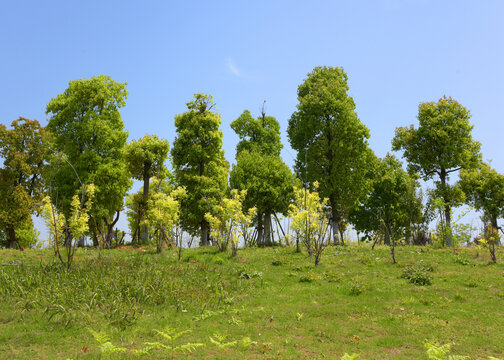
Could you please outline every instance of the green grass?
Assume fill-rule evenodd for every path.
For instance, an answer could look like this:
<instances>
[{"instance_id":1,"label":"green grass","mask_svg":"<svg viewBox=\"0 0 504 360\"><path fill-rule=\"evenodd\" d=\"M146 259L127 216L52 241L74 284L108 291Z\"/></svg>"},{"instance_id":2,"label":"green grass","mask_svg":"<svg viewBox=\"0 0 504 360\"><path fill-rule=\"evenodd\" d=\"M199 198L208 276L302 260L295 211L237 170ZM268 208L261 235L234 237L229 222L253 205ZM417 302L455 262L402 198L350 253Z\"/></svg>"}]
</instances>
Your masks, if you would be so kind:
<instances>
[{"instance_id":1,"label":"green grass","mask_svg":"<svg viewBox=\"0 0 504 360\"><path fill-rule=\"evenodd\" d=\"M145 347L145 343L159 343L175 347L190 343L202 343L190 353L175 351L172 358L257 359L338 359L345 353L360 353L360 359L427 359L424 341L452 344L451 353L478 359L504 356L504 266L499 263L490 266L487 252L475 249L443 250L402 247L397 249L398 264L392 265L388 248L350 247L327 248L318 267L314 267L312 259L289 248L241 249L235 259L212 248L184 250L183 261L178 262L175 250L156 254L154 249L131 248L103 251L101 257L96 250L78 249L73 269L68 273L61 269L49 250L2 251L0 263L7 264L0 267L0 359L51 359L138 358L135 352ZM89 329L107 336L112 345L127 350L107 355L100 350L100 345ZM158 345L143 358L161 359L171 358L172 352ZM420 272L420 276L432 277L432 285L418 286L409 281ZM161 335L176 332L191 330L172 341ZM504 259L504 254L499 248L498 259Z\"/></svg>"}]
</instances>

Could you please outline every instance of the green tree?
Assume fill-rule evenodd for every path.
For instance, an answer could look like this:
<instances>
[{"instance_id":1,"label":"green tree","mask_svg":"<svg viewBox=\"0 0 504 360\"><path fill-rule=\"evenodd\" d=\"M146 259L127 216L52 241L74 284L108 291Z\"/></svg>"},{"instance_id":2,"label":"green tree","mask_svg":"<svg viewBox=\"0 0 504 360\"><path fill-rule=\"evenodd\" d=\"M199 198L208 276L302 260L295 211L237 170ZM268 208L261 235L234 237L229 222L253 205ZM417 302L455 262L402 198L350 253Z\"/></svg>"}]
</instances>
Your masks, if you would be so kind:
<instances>
[{"instance_id":1,"label":"green tree","mask_svg":"<svg viewBox=\"0 0 504 360\"><path fill-rule=\"evenodd\" d=\"M273 117L265 115L264 108L260 117L255 120L247 109L238 118L231 123L232 128L241 139L236 148L236 156L237 164L233 166L231 173L231 187L240 190L248 190L244 201L245 209L257 208L256 224L257 232L257 243L262 245L263 243L272 244L271 236L272 232L271 215L277 213L287 214L288 206L293 197L292 175L288 167L279 156L282 146L280 136L280 127L278 121Z\"/></svg>"},{"instance_id":2,"label":"green tree","mask_svg":"<svg viewBox=\"0 0 504 360\"><path fill-rule=\"evenodd\" d=\"M20 232L32 228L32 222L31 215L39 211L44 192L44 185L43 176L47 165L48 153L45 144L48 135L44 127L40 126L39 121L20 118L11 123L12 129L8 129L0 123L0 159L4 166L0 170L0 229L6 233L6 243L0 245L12 248L29 245L32 241L19 244Z\"/></svg>"},{"instance_id":3,"label":"green tree","mask_svg":"<svg viewBox=\"0 0 504 360\"><path fill-rule=\"evenodd\" d=\"M288 132L289 140L292 148L298 151L295 167L298 175L303 181L310 183L319 182L319 192L321 197L330 199L328 203L331 209L331 225L333 232L334 243L338 243L338 224L347 217L348 213L356 204L359 198L366 192L367 184L365 173L372 154L368 146L369 131L359 120L355 111L355 104L352 98L347 93L349 89L347 75L341 67L315 67L298 89L298 100L297 111L293 113L289 121Z\"/></svg>"},{"instance_id":4,"label":"green tree","mask_svg":"<svg viewBox=\"0 0 504 360\"><path fill-rule=\"evenodd\" d=\"M195 94L193 101L187 103L188 111L176 116L175 123L177 134L171 152L174 166L176 183L186 188L187 196L181 201L182 213L181 218L184 229L193 235L200 230L201 238L201 245L205 246L209 244L209 224L204 215L219 203L227 188L228 174L228 164L224 157L224 152L221 148L223 135L220 129L220 115L211 111L214 106L212 95Z\"/></svg>"},{"instance_id":5,"label":"green tree","mask_svg":"<svg viewBox=\"0 0 504 360\"><path fill-rule=\"evenodd\" d=\"M145 213L149 210L147 206L148 202L150 178L154 176L163 178L166 171L164 164L168 156L169 146L169 142L164 139L160 139L155 135L147 135L137 141L134 140L127 145L124 153L131 176L135 179L143 181L143 197L139 209L138 222L141 222ZM144 227L141 236L143 243L146 243L148 239L147 227ZM140 232L135 233L140 237ZM135 241L134 237L132 240Z\"/></svg>"},{"instance_id":6,"label":"green tree","mask_svg":"<svg viewBox=\"0 0 504 360\"><path fill-rule=\"evenodd\" d=\"M250 152L244 150L237 155L237 164L233 166L230 178L231 187L235 189L247 191L246 196L243 203L245 210L256 208L257 212L256 221L258 233L257 242L260 245L272 243L271 236L272 232L271 215L278 213L287 214L289 205L293 198L293 177L291 171L278 155L269 155L258 152Z\"/></svg>"},{"instance_id":7,"label":"green tree","mask_svg":"<svg viewBox=\"0 0 504 360\"><path fill-rule=\"evenodd\" d=\"M487 163L481 163L478 168L468 170L462 169L460 172L460 179L458 184L466 196L466 202L477 210L483 212L484 217L489 220L494 229L502 229L498 225L498 218L504 217L504 175L499 173Z\"/></svg>"},{"instance_id":8,"label":"green tree","mask_svg":"<svg viewBox=\"0 0 504 360\"><path fill-rule=\"evenodd\" d=\"M94 244L98 246L98 237L104 239L106 247L112 245L113 231L123 205L123 199L132 184L123 154L128 134L125 130L119 109L124 106L127 95L126 83L117 83L108 76L101 75L87 79L81 79L70 82L67 89L49 102L45 112L50 115L47 127L54 136L53 150L63 153L66 161L62 161L60 157L54 157L53 170L50 175L52 187L56 193L58 210L62 212L68 220L73 197L81 188L78 177L86 184L94 184L96 189L90 214L90 227L93 237ZM79 175L75 176L74 170Z\"/></svg>"},{"instance_id":9,"label":"green tree","mask_svg":"<svg viewBox=\"0 0 504 360\"><path fill-rule=\"evenodd\" d=\"M391 155L387 155L385 158L377 160L370 173L372 184L371 191L361 201L359 205L350 213L350 220L354 225L355 229L360 232L384 235L384 243L392 246L392 255L395 263L395 241L402 237L408 236L413 222L421 221L422 215L422 204L421 199L417 194L418 183L403 170L401 162Z\"/></svg>"},{"instance_id":10,"label":"green tree","mask_svg":"<svg viewBox=\"0 0 504 360\"><path fill-rule=\"evenodd\" d=\"M460 170L474 168L480 163L480 143L473 140L471 133L473 126L468 122L471 116L470 111L450 97L445 96L437 102L427 102L419 104L418 120L420 125L416 130L413 125L397 128L395 136L392 142L393 150L397 151L404 150L404 156L408 162L408 172L417 173L425 180L431 179L437 175L439 181L435 182L437 196L443 199L445 204L444 213L444 220L447 230L451 228L451 208L462 202L461 192L449 184L449 175ZM448 231L447 246L454 245Z\"/></svg>"}]
</instances>

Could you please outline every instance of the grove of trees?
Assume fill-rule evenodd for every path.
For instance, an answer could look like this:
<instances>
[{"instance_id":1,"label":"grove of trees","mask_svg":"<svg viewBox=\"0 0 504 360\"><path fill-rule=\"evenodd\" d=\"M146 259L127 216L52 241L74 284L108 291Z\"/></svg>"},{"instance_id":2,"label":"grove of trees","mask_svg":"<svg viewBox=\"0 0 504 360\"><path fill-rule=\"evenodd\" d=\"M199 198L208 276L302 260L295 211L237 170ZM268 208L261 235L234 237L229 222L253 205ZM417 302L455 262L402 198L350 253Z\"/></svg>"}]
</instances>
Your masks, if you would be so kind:
<instances>
[{"instance_id":1,"label":"grove of trees","mask_svg":"<svg viewBox=\"0 0 504 360\"><path fill-rule=\"evenodd\" d=\"M0 124L0 247L21 248L39 245L38 234L32 222L32 215L45 214L51 236L49 243L58 249L66 248L70 260L75 244L83 245L87 236L95 247L110 248L121 243L116 225L124 210L127 216L131 241L138 244L155 243L159 252L165 243L181 246L183 232L198 239L201 246L213 245L224 251L230 245L235 255L239 244L250 246L291 245L292 238L304 245L318 265L324 246L345 244L345 229L350 227L358 232L359 240L390 245L395 263L394 248L400 244L417 244L419 237L441 246L456 245L457 232L452 223L452 209L464 203L481 212L484 231L479 237L499 243L499 220L504 214L504 176L481 161L480 143L472 139L471 111L450 97L444 96L436 102L421 102L418 109L418 124L397 128L390 150L401 151L407 167L393 154L379 159L369 147L370 132L357 116L355 102L349 94L348 76L342 67L314 67L298 89L298 104L288 122L287 134L291 146L297 153L293 170L281 158L282 141L279 122L264 111L256 118L246 109L230 126L239 137L234 164L230 167L224 156L221 122L211 95L195 94L184 112L175 116L175 139L171 147L164 134L150 135L129 142L120 111L127 99L126 83L119 83L104 75L71 81L66 89L46 104L47 126L43 128L38 121L21 118L12 122L10 128ZM442 233L431 236L428 225L436 216L439 209ZM434 189L422 192L420 180L433 180ZM140 192L129 194L134 179L144 183ZM450 177L459 174L459 182L450 182Z\"/></svg>"}]
</instances>

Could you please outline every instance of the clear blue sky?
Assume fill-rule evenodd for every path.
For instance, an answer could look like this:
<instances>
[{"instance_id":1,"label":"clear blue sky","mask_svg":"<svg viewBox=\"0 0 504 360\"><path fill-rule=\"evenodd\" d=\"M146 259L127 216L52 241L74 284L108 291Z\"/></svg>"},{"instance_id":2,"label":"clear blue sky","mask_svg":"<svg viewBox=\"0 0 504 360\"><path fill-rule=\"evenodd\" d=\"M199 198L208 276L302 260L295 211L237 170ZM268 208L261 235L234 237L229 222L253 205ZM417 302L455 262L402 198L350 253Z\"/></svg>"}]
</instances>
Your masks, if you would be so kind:
<instances>
[{"instance_id":1,"label":"clear blue sky","mask_svg":"<svg viewBox=\"0 0 504 360\"><path fill-rule=\"evenodd\" d=\"M267 100L266 111L280 121L285 149L281 155L290 166L296 153L290 149L285 133L289 117L295 109L297 87L314 67L320 65L343 66L349 77L350 93L356 102L359 118L371 131L370 145L379 157L389 152L395 127L416 123L417 105L423 101L435 101L445 94L453 97L472 111L473 136L482 143L483 159L492 159L492 166L504 173L504 160L501 155L503 130L504 80L504 1L429 1L425 0L315 1L2 1L0 8L0 121L6 125L21 115L46 123L45 107L51 98L64 91L70 80L101 74L110 75L114 80L128 83L129 98L121 113L131 139L153 133L173 141L175 134L173 116L185 110L185 105L196 92L212 94L222 117L226 158L233 163L237 138L228 125L246 109L258 116L263 100Z\"/></svg>"}]
</instances>

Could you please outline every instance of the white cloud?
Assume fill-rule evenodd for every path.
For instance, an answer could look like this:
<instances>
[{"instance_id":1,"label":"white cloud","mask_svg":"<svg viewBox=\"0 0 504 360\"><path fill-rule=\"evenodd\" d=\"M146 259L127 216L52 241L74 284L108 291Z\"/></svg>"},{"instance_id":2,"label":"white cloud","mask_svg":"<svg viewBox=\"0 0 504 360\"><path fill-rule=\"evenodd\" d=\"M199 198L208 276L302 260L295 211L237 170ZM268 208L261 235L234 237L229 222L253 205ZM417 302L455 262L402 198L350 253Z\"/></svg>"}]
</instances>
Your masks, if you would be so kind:
<instances>
[{"instance_id":1,"label":"white cloud","mask_svg":"<svg viewBox=\"0 0 504 360\"><path fill-rule=\"evenodd\" d=\"M234 62L235 61L231 58L227 58L226 61L226 66L229 71L234 75L236 76L240 76L241 75L240 71Z\"/></svg>"}]
</instances>

